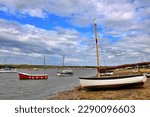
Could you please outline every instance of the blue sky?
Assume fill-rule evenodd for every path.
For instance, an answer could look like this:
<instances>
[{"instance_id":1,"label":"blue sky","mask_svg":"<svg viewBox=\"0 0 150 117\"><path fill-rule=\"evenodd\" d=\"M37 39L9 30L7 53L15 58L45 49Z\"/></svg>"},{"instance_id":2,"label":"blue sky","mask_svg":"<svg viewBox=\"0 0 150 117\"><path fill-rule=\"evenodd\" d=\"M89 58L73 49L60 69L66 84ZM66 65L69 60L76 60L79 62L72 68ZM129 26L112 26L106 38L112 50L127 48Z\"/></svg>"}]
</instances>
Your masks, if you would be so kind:
<instances>
[{"instance_id":1,"label":"blue sky","mask_svg":"<svg viewBox=\"0 0 150 117\"><path fill-rule=\"evenodd\" d=\"M43 64L43 56L45 56L47 64L52 65L61 65L62 60L62 56L65 55L65 65L96 65L95 44L93 29L93 19L96 18L97 20L97 26L99 37L99 52L101 56L101 65L115 65L147 61L150 61L150 28L150 1L148 0L89 0L86 2L83 0L59 0L59 2L55 0L31 0L33 1L25 0L0 0L0 63L5 63L5 57L7 63L22 64Z\"/></svg>"}]
</instances>

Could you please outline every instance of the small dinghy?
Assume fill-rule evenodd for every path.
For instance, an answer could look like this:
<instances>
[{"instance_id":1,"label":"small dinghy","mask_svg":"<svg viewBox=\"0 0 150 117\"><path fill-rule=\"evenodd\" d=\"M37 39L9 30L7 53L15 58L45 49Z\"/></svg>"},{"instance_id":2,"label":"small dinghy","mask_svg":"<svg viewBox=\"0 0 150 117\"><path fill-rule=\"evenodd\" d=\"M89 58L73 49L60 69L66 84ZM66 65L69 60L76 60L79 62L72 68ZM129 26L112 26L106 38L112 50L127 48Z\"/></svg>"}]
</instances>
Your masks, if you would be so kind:
<instances>
[{"instance_id":1,"label":"small dinghy","mask_svg":"<svg viewBox=\"0 0 150 117\"><path fill-rule=\"evenodd\" d=\"M36 73L38 74L30 73L26 73L20 72L18 73L20 81L21 80L41 80L48 79L48 74L45 73L45 65L46 67L45 62L45 56L44 58L44 73Z\"/></svg>"}]
</instances>

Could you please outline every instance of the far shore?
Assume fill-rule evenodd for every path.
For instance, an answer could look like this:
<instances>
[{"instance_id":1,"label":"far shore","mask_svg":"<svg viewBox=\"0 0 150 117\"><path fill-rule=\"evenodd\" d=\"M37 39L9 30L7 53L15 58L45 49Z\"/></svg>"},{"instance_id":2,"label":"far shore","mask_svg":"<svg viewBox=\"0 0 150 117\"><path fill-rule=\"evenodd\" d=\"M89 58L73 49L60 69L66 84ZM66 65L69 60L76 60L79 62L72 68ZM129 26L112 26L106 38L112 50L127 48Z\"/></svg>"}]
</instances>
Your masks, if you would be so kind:
<instances>
[{"instance_id":1,"label":"far shore","mask_svg":"<svg viewBox=\"0 0 150 117\"><path fill-rule=\"evenodd\" d=\"M93 66L87 65L89 66L84 66L76 65L78 66L74 65L68 65L70 66L66 65L65 66L57 65L38 65L24 64L0 64L0 68L6 66L12 66L12 67L24 69L29 68L42 68L49 69L53 68L51 69L56 68L63 68L61 67L66 68L97 68L97 66ZM101 66L99 67L105 70L109 70L121 68L128 69L133 69L137 68L137 66L140 68L150 68L150 62L141 62L139 63L125 64L114 66Z\"/></svg>"}]
</instances>

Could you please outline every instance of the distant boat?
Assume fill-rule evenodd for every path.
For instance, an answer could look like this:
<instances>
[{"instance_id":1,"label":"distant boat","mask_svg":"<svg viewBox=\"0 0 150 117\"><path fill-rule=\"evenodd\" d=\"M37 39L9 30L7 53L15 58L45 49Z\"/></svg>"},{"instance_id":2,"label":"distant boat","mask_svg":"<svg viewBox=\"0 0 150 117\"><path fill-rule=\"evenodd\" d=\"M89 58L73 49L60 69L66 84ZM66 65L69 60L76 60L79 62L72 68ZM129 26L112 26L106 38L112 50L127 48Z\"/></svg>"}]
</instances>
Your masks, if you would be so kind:
<instances>
[{"instance_id":1,"label":"distant boat","mask_svg":"<svg viewBox=\"0 0 150 117\"><path fill-rule=\"evenodd\" d=\"M68 69L69 70L62 70L61 72L57 72L57 75L60 76L64 76L73 75L73 71Z\"/></svg>"},{"instance_id":2,"label":"distant boat","mask_svg":"<svg viewBox=\"0 0 150 117\"><path fill-rule=\"evenodd\" d=\"M11 66L3 66L2 68L1 66L0 73L16 73L17 71L17 69Z\"/></svg>"},{"instance_id":3,"label":"distant boat","mask_svg":"<svg viewBox=\"0 0 150 117\"><path fill-rule=\"evenodd\" d=\"M73 70L72 69L63 69L64 66L65 56L63 54L63 60L62 69L64 70L62 70L58 72L57 73L58 76L68 76L73 75Z\"/></svg>"},{"instance_id":4,"label":"distant boat","mask_svg":"<svg viewBox=\"0 0 150 117\"><path fill-rule=\"evenodd\" d=\"M38 71L39 69L35 67L36 68L31 68L28 70L33 71Z\"/></svg>"},{"instance_id":5,"label":"distant boat","mask_svg":"<svg viewBox=\"0 0 150 117\"><path fill-rule=\"evenodd\" d=\"M12 65L8 65L6 61L6 56L5 58L5 62L4 63L0 68L0 73L16 73L17 72L17 68L13 67Z\"/></svg>"},{"instance_id":6,"label":"distant boat","mask_svg":"<svg viewBox=\"0 0 150 117\"><path fill-rule=\"evenodd\" d=\"M18 73L20 81L21 80L41 80L48 79L48 74L45 73L45 56L44 59L44 73L42 74L36 74L28 73L24 73L20 72Z\"/></svg>"},{"instance_id":7,"label":"distant boat","mask_svg":"<svg viewBox=\"0 0 150 117\"><path fill-rule=\"evenodd\" d=\"M97 76L87 77L79 77L80 84L81 88L91 89L95 88L102 89L107 89L123 87L129 87L127 88L134 86L141 86L147 81L147 77L146 74L134 74L130 75L124 74L125 75L121 74L120 76L118 75L119 76L112 74L113 75L109 74L108 77L106 73L105 76L101 76L102 73L101 72L102 70L100 68L100 64L98 50L98 38L96 26L96 19L94 19L94 28L96 44L96 49L97 65L97 69L98 73Z\"/></svg>"}]
</instances>

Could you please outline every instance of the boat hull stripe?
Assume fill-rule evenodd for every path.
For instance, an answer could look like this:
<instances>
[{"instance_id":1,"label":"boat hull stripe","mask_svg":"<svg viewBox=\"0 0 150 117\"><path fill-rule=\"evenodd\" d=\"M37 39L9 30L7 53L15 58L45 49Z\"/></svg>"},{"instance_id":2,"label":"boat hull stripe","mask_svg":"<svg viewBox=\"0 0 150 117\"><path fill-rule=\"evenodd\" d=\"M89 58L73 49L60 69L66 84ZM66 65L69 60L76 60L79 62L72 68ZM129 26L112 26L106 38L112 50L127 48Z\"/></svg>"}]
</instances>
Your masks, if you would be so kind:
<instances>
[{"instance_id":1,"label":"boat hull stripe","mask_svg":"<svg viewBox=\"0 0 150 117\"><path fill-rule=\"evenodd\" d=\"M133 77L142 76L144 75L142 74L138 75L134 75L124 76L119 76L109 77L111 76L107 77L102 77L98 78L97 76L93 77L87 77L89 78L85 77L79 77L79 79L93 80L106 80L119 79L127 78L131 78L131 76Z\"/></svg>"}]
</instances>

